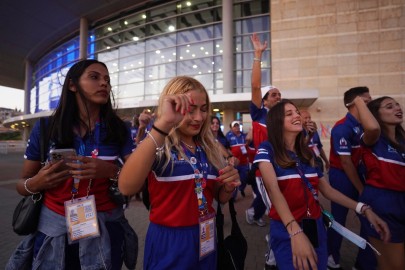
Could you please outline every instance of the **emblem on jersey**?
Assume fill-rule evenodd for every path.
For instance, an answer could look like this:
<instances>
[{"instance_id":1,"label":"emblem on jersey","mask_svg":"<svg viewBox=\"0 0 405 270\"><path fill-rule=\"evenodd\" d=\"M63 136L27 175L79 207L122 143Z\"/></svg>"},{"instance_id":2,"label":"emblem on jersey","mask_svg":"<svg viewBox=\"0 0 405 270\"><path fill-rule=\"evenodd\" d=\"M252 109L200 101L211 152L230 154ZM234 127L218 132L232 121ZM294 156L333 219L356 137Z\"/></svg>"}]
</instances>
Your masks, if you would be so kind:
<instances>
[{"instance_id":1,"label":"emblem on jersey","mask_svg":"<svg viewBox=\"0 0 405 270\"><path fill-rule=\"evenodd\" d=\"M397 152L396 149L389 145L388 146L388 150L387 148L388 152L395 153Z\"/></svg>"},{"instance_id":2,"label":"emblem on jersey","mask_svg":"<svg viewBox=\"0 0 405 270\"><path fill-rule=\"evenodd\" d=\"M342 137L339 141L339 144L341 147L344 146L342 147L347 146L347 140L346 142L345 138Z\"/></svg>"},{"instance_id":3,"label":"emblem on jersey","mask_svg":"<svg viewBox=\"0 0 405 270\"><path fill-rule=\"evenodd\" d=\"M197 163L197 159L195 157L191 157L190 160L191 164L195 165Z\"/></svg>"},{"instance_id":4,"label":"emblem on jersey","mask_svg":"<svg viewBox=\"0 0 405 270\"><path fill-rule=\"evenodd\" d=\"M353 130L356 134L359 134L360 132L360 128L358 127L354 127Z\"/></svg>"}]
</instances>

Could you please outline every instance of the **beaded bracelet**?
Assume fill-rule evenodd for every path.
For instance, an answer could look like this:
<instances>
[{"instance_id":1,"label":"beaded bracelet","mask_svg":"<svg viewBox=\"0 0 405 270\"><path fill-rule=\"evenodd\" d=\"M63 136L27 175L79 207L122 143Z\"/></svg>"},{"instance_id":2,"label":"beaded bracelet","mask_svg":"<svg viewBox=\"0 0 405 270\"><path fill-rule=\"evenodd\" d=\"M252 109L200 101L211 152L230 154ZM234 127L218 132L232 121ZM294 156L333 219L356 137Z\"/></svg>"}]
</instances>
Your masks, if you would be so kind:
<instances>
[{"instance_id":1,"label":"beaded bracelet","mask_svg":"<svg viewBox=\"0 0 405 270\"><path fill-rule=\"evenodd\" d=\"M291 238L296 235L303 232L303 231L304 230L300 229L299 230L289 235L290 237Z\"/></svg>"},{"instance_id":2,"label":"beaded bracelet","mask_svg":"<svg viewBox=\"0 0 405 270\"><path fill-rule=\"evenodd\" d=\"M253 57L253 61L256 61L261 62L261 59L255 57L254 59Z\"/></svg>"},{"instance_id":3,"label":"beaded bracelet","mask_svg":"<svg viewBox=\"0 0 405 270\"><path fill-rule=\"evenodd\" d=\"M24 183L24 187L27 192L33 195L40 193L41 192L32 192L27 186L28 181L32 179L33 178L29 178L25 180Z\"/></svg>"},{"instance_id":4,"label":"beaded bracelet","mask_svg":"<svg viewBox=\"0 0 405 270\"><path fill-rule=\"evenodd\" d=\"M159 133L164 136L168 136L169 134L158 128L154 125L152 125L152 129L154 129Z\"/></svg>"}]
</instances>

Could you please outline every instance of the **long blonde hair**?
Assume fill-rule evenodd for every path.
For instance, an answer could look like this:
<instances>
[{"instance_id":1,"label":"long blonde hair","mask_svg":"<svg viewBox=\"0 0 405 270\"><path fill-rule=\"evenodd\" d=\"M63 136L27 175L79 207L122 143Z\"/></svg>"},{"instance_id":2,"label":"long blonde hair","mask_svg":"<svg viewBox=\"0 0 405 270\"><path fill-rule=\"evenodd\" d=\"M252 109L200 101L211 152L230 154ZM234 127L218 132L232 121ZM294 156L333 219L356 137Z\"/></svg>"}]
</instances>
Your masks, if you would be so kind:
<instances>
[{"instance_id":1,"label":"long blonde hair","mask_svg":"<svg viewBox=\"0 0 405 270\"><path fill-rule=\"evenodd\" d=\"M204 92L206 95L207 113L211 112L211 105L208 94L204 86L196 79L186 76L176 76L167 83L162 92L159 99L159 102L156 114L158 119L162 114L161 110L163 101L166 95L184 94L190 91L195 91ZM222 169L225 165L224 160L219 150L219 147L211 131L210 126L211 118L207 116L202 125L200 133L193 138L195 142L201 146L205 152L209 163L217 169ZM171 151L174 147L182 158L183 157L186 161L188 159L180 143L180 137L176 126L171 129L168 136L165 139L164 153L165 157L165 163L162 167L165 169L171 158ZM215 149L218 149L216 152Z\"/></svg>"}]
</instances>

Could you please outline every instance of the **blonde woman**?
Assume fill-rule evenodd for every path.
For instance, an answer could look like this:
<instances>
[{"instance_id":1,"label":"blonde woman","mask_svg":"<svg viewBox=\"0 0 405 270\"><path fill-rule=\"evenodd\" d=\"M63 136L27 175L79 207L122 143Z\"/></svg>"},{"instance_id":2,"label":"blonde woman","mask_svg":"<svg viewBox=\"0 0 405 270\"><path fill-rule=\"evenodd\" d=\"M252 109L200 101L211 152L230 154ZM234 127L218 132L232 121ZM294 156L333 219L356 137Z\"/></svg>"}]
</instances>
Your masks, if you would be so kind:
<instances>
[{"instance_id":1,"label":"blonde woman","mask_svg":"<svg viewBox=\"0 0 405 270\"><path fill-rule=\"evenodd\" d=\"M192 78L184 76L172 78L165 87L160 97L156 118L151 130L130 157L122 170L119 180L119 188L123 194L134 194L141 189L147 176L151 204L150 217L150 223L146 237L144 257L144 269L216 269L216 253L215 226L214 218L215 214L212 204L214 197L222 203L227 202L240 182L237 170L231 166L226 165L222 156L218 153L215 140L210 129L210 117L211 107L207 91L200 82Z\"/></svg>"}]
</instances>

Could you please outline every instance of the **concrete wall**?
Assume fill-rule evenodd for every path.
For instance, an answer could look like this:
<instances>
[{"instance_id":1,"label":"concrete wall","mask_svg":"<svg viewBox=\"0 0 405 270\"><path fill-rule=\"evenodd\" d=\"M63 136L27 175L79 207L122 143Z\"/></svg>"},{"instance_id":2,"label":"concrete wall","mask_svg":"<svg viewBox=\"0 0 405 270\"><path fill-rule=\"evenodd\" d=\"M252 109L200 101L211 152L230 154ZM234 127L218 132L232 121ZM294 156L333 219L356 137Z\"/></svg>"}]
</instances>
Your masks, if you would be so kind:
<instances>
[{"instance_id":1,"label":"concrete wall","mask_svg":"<svg viewBox=\"0 0 405 270\"><path fill-rule=\"evenodd\" d=\"M314 120L326 128L331 126L346 114L347 110L343 105L343 93L350 88L356 86L368 86L373 97L388 95L393 97L405 107L405 0L271 0L271 41L273 73L273 83L281 89L319 89L320 97L309 109ZM324 135L325 142L330 140Z\"/></svg>"}]
</instances>

